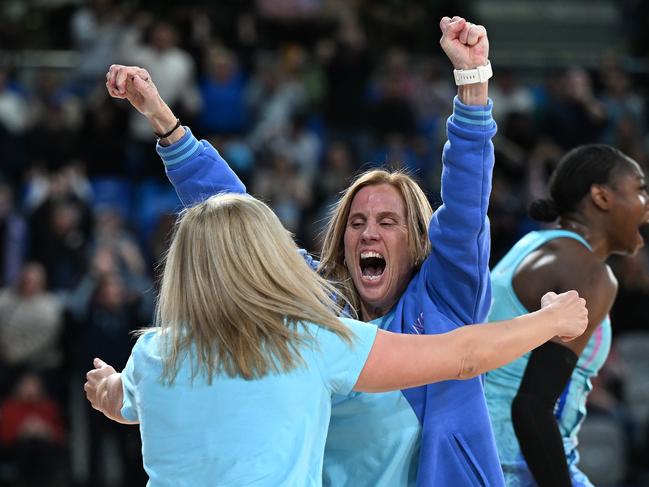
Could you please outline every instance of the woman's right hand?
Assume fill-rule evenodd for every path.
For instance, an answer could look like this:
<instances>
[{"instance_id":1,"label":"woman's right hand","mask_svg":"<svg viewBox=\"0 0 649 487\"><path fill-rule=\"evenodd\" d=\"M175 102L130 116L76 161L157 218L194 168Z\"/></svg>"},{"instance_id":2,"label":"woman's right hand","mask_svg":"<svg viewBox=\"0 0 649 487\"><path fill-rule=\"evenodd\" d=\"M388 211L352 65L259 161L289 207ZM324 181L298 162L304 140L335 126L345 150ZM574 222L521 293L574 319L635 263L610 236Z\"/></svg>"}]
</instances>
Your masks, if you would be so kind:
<instances>
[{"instance_id":1,"label":"woman's right hand","mask_svg":"<svg viewBox=\"0 0 649 487\"><path fill-rule=\"evenodd\" d=\"M155 116L165 104L160 97L158 91L147 70L136 66L127 66L112 64L106 75L106 85L108 92L112 97L122 99L127 99L135 109L147 117Z\"/></svg>"},{"instance_id":2,"label":"woman's right hand","mask_svg":"<svg viewBox=\"0 0 649 487\"><path fill-rule=\"evenodd\" d=\"M131 105L147 118L153 130L159 137L163 134L171 134L166 138L160 140L161 144L167 146L179 140L185 134L183 126L177 126L178 120L170 108L161 97L147 70L136 66L126 66L113 64L106 75L106 87L111 97L122 99L127 99Z\"/></svg>"},{"instance_id":3,"label":"woman's right hand","mask_svg":"<svg viewBox=\"0 0 649 487\"><path fill-rule=\"evenodd\" d=\"M544 295L541 300L541 308L553 314L553 324L556 328L556 333L560 338L564 342L570 341L578 337L585 331L588 324L588 312L585 299L580 298L577 291L572 290L559 294L550 291Z\"/></svg>"}]
</instances>

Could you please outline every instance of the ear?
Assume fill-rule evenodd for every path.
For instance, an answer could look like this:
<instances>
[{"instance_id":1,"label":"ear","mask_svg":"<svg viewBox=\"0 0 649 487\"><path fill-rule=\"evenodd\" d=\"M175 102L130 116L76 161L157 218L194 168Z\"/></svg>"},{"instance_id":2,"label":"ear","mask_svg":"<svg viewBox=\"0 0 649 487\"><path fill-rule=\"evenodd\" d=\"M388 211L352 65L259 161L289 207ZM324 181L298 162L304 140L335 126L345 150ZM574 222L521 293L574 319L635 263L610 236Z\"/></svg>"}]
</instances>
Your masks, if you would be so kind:
<instances>
[{"instance_id":1,"label":"ear","mask_svg":"<svg viewBox=\"0 0 649 487\"><path fill-rule=\"evenodd\" d=\"M592 185L590 189L590 196L592 201L595 206L602 211L608 211L611 207L613 196L612 191L607 186L601 185Z\"/></svg>"}]
</instances>

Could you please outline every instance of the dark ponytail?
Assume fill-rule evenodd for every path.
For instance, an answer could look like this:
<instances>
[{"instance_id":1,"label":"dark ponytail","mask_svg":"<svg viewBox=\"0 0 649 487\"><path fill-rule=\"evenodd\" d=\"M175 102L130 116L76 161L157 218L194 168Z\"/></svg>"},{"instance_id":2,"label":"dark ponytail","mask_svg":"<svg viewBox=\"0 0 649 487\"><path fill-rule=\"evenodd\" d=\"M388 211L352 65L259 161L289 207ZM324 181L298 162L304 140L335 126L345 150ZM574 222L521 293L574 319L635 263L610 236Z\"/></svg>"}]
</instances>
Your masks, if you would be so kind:
<instances>
[{"instance_id":1,"label":"dark ponytail","mask_svg":"<svg viewBox=\"0 0 649 487\"><path fill-rule=\"evenodd\" d=\"M552 199L548 198L544 198L540 199L537 199L531 202L528 208L528 215L535 220L543 222L553 222L560 216L556 205Z\"/></svg>"}]
</instances>

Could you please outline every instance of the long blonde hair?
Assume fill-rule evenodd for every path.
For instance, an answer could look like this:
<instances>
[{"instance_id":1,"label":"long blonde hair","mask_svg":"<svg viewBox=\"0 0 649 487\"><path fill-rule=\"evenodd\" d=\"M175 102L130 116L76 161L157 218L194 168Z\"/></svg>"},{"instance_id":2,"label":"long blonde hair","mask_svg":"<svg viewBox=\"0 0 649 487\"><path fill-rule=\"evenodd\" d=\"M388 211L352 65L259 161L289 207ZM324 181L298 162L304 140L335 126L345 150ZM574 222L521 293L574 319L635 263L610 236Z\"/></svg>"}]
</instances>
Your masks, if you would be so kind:
<instances>
[{"instance_id":1,"label":"long blonde hair","mask_svg":"<svg viewBox=\"0 0 649 487\"><path fill-rule=\"evenodd\" d=\"M375 169L360 174L344 192L341 198L332 208L329 221L323 241L319 271L322 276L335 284L340 293L357 314L360 309L360 300L349 271L345 263L344 238L351 206L355 196L364 187L383 184L388 184L396 188L404 199L406 211L406 224L408 232L408 244L412 259L413 269L418 269L432 249L428 236L428 225L433 212L432 208L424 193L419 186L409 175L402 171L389 171L381 169Z\"/></svg>"},{"instance_id":2,"label":"long blonde hair","mask_svg":"<svg viewBox=\"0 0 649 487\"><path fill-rule=\"evenodd\" d=\"M304 322L312 322L330 330L351 343L352 333L337 319L340 309L332 299L333 287L311 270L300 255L292 237L269 207L250 196L229 194L215 196L187 210L179 217L174 237L167 255L156 311L156 323L161 327L163 367L163 382L172 383L177 376L182 358L189 352L196 352L192 364L192 379L202 370L211 382L214 374L219 373L251 379L261 377L272 372L288 372L303 363L299 348L314 338L307 333L300 333Z\"/></svg>"}]
</instances>

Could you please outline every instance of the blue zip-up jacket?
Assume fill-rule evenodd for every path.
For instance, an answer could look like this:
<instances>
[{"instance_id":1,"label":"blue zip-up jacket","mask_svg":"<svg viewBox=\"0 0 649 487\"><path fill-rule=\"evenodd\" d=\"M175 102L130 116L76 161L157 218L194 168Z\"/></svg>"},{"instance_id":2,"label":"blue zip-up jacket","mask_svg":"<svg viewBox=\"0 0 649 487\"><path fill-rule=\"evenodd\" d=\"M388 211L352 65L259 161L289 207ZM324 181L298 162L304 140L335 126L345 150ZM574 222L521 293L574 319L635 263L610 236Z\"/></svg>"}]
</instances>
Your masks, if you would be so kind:
<instances>
[{"instance_id":1,"label":"blue zip-up jacket","mask_svg":"<svg viewBox=\"0 0 649 487\"><path fill-rule=\"evenodd\" d=\"M492 180L494 150L491 140L497 130L491 115L491 102L486 106L466 106L456 98L454 102L454 112L447 122L448 141L444 147L441 196L444 203L434 212L429 228L432 251L399 300L389 330L394 332L431 334L448 332L462 325L486 321L491 299L489 272L490 233L487 212ZM503 486L504 482L484 396L482 377L464 381L448 381L402 391L422 424L422 436L417 484L422 487L467 486ZM220 192L245 192L245 188L218 153L208 142L196 140L189 131L182 139L171 146L156 148L165 163L168 176L184 205L189 206ZM318 263L305 255L313 269Z\"/></svg>"}]
</instances>

